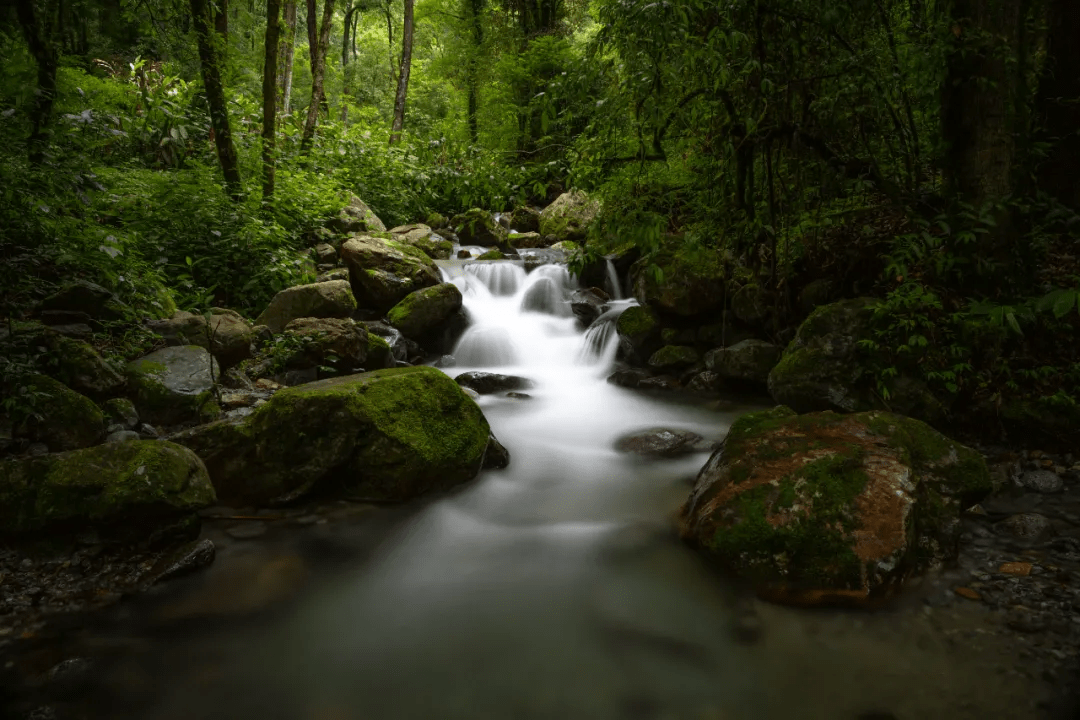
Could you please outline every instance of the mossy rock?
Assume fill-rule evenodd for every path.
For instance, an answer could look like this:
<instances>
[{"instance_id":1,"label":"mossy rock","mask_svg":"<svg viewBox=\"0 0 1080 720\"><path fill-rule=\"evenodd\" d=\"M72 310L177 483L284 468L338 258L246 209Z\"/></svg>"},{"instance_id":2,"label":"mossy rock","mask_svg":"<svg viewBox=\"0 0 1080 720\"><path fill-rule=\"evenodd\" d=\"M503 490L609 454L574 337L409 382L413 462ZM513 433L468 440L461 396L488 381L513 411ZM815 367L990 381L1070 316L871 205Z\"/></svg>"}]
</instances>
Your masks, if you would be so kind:
<instances>
[{"instance_id":1,"label":"mossy rock","mask_svg":"<svg viewBox=\"0 0 1080 720\"><path fill-rule=\"evenodd\" d=\"M367 336L368 343L366 365L369 370L378 370L392 367L394 363L394 359L392 349L388 341L384 338L368 331Z\"/></svg>"},{"instance_id":2,"label":"mossy rock","mask_svg":"<svg viewBox=\"0 0 1080 720\"><path fill-rule=\"evenodd\" d=\"M760 327L772 315L775 299L772 293L756 284L747 284L737 290L731 297L731 307L733 315L741 322L752 327Z\"/></svg>"},{"instance_id":3,"label":"mossy rock","mask_svg":"<svg viewBox=\"0 0 1080 720\"><path fill-rule=\"evenodd\" d=\"M301 318L287 324L283 337L284 356L278 364L287 369L303 369L321 366L332 367L344 372L350 372L363 366L367 358L368 344L367 331L365 327L348 318Z\"/></svg>"},{"instance_id":4,"label":"mossy rock","mask_svg":"<svg viewBox=\"0 0 1080 720\"><path fill-rule=\"evenodd\" d=\"M535 208L527 206L519 206L513 210L510 216L510 223L511 229L516 230L520 234L539 233L541 211Z\"/></svg>"},{"instance_id":5,"label":"mossy rock","mask_svg":"<svg viewBox=\"0 0 1080 720\"><path fill-rule=\"evenodd\" d=\"M326 226L333 231L339 233L382 232L387 230L384 224L372 210L358 197L352 195L347 198L345 205L336 216L327 221Z\"/></svg>"},{"instance_id":6,"label":"mossy rock","mask_svg":"<svg viewBox=\"0 0 1080 720\"><path fill-rule=\"evenodd\" d=\"M34 346L46 349L48 354L41 357L39 364L42 373L47 374L75 391L97 400L101 400L122 393L125 383L125 377L111 362L103 358L94 347L87 342L66 337L46 327L33 325L25 328L17 337L17 345L29 351Z\"/></svg>"},{"instance_id":7,"label":"mossy rock","mask_svg":"<svg viewBox=\"0 0 1080 720\"><path fill-rule=\"evenodd\" d=\"M505 256L502 251L496 248L487 251L476 258L477 261L491 261L504 260Z\"/></svg>"},{"instance_id":8,"label":"mossy rock","mask_svg":"<svg viewBox=\"0 0 1080 720\"><path fill-rule=\"evenodd\" d=\"M349 269L353 294L362 307L386 312L412 292L439 284L441 276L433 262L423 251L401 242L364 235L352 238L342 246L342 258Z\"/></svg>"},{"instance_id":9,"label":"mossy rock","mask_svg":"<svg viewBox=\"0 0 1080 720\"><path fill-rule=\"evenodd\" d=\"M430 226L422 224L413 224L392 228L390 233L393 239L419 249L432 259L449 259L454 244L434 233Z\"/></svg>"},{"instance_id":10,"label":"mossy rock","mask_svg":"<svg viewBox=\"0 0 1080 720\"><path fill-rule=\"evenodd\" d=\"M391 309L387 315L387 320L407 337L422 343L427 338L438 331L462 305L462 295L457 286L451 283L443 283L438 285L412 293Z\"/></svg>"},{"instance_id":11,"label":"mossy rock","mask_svg":"<svg viewBox=\"0 0 1080 720\"><path fill-rule=\"evenodd\" d=\"M300 285L285 289L278 293L255 321L255 325L263 325L275 333L280 333L291 320L310 317L321 318L346 318L351 316L358 306L349 282L342 280Z\"/></svg>"},{"instance_id":12,"label":"mossy rock","mask_svg":"<svg viewBox=\"0 0 1080 720\"><path fill-rule=\"evenodd\" d=\"M52 378L42 375L30 375L20 390L28 394L36 417L29 417L17 430L17 434L33 441L44 443L53 452L80 449L94 444L102 438L104 427L104 416L99 407L91 400Z\"/></svg>"},{"instance_id":13,"label":"mossy rock","mask_svg":"<svg viewBox=\"0 0 1080 720\"><path fill-rule=\"evenodd\" d=\"M758 340L745 340L729 347L712 350L705 355L705 362L708 369L717 373L721 378L746 382L756 385L765 386L771 371L780 359L782 351L778 346Z\"/></svg>"},{"instance_id":14,"label":"mossy rock","mask_svg":"<svg viewBox=\"0 0 1080 720\"><path fill-rule=\"evenodd\" d=\"M959 513L994 489L982 455L946 437L920 421L881 411L844 415L828 412L799 415L783 406L744 416L734 423L722 449L714 454L699 474L692 494L679 515L682 535L734 573L755 582L763 597L798 604L871 604L892 594L909 574L937 566L955 556Z\"/></svg>"},{"instance_id":15,"label":"mossy rock","mask_svg":"<svg viewBox=\"0 0 1080 720\"><path fill-rule=\"evenodd\" d=\"M0 462L0 532L22 533L83 524L110 524L153 525L163 519L190 514L217 501L204 464L188 449L163 441L132 441L123 443L110 443L86 449L37 457L20 458Z\"/></svg>"},{"instance_id":16,"label":"mossy rock","mask_svg":"<svg viewBox=\"0 0 1080 720\"><path fill-rule=\"evenodd\" d=\"M510 246L516 249L529 248L540 248L548 246L544 241L543 236L536 232L529 232L525 233L510 233L508 236L508 242Z\"/></svg>"},{"instance_id":17,"label":"mossy rock","mask_svg":"<svg viewBox=\"0 0 1080 720\"><path fill-rule=\"evenodd\" d=\"M127 429L135 429L139 424L139 415L133 403L128 398L113 398L102 404L102 409L107 423L123 425Z\"/></svg>"},{"instance_id":18,"label":"mossy rock","mask_svg":"<svg viewBox=\"0 0 1080 720\"><path fill-rule=\"evenodd\" d=\"M768 390L777 403L789 406L799 412L834 410L849 412L868 410L873 406L859 353L858 342L869 334L875 300L868 297L842 301L819 307L802 324L780 360L768 376Z\"/></svg>"},{"instance_id":19,"label":"mossy rock","mask_svg":"<svg viewBox=\"0 0 1080 720\"><path fill-rule=\"evenodd\" d=\"M586 193L576 190L561 195L541 212L539 217L538 230L542 236L552 236L559 242L568 240L575 241L584 241L589 229L599 213L601 206L599 202L590 198Z\"/></svg>"},{"instance_id":20,"label":"mossy rock","mask_svg":"<svg viewBox=\"0 0 1080 720\"><path fill-rule=\"evenodd\" d=\"M688 368L700 361L701 357L694 347L668 345L661 348L651 355L648 361L649 367L659 371L675 371Z\"/></svg>"},{"instance_id":21,"label":"mossy rock","mask_svg":"<svg viewBox=\"0 0 1080 720\"><path fill-rule=\"evenodd\" d=\"M220 370L208 351L199 346L179 346L163 348L132 362L126 368L132 398L142 418L146 421L166 425L205 421L214 418L219 412L213 395L214 379L220 377Z\"/></svg>"},{"instance_id":22,"label":"mossy rock","mask_svg":"<svg viewBox=\"0 0 1080 720\"><path fill-rule=\"evenodd\" d=\"M478 208L474 208L454 217L451 221L462 245L477 245L487 247L495 246L507 250L506 240L508 231L498 223L490 212Z\"/></svg>"},{"instance_id":23,"label":"mossy rock","mask_svg":"<svg viewBox=\"0 0 1080 720\"><path fill-rule=\"evenodd\" d=\"M447 228L449 227L449 219L437 212L431 212L427 217L423 223L427 225L433 229L437 230Z\"/></svg>"},{"instance_id":24,"label":"mossy rock","mask_svg":"<svg viewBox=\"0 0 1080 720\"><path fill-rule=\"evenodd\" d=\"M712 316L713 312L723 307L726 289L724 271L719 261L704 261L687 257L678 252L666 252L654 257L648 262L644 259L635 262L630 271L633 293L639 302L661 313L684 317ZM649 265L655 265L660 271L660 281Z\"/></svg>"},{"instance_id":25,"label":"mossy rock","mask_svg":"<svg viewBox=\"0 0 1080 720\"><path fill-rule=\"evenodd\" d=\"M220 421L175 435L171 439L192 449L205 461L219 496L226 502L255 503L301 495L318 483L354 497L384 501L403 501L450 488L473 478L480 469L491 430L478 407L453 380L435 368L411 367L376 371L320 381L282 390L253 414L240 422Z\"/></svg>"},{"instance_id":26,"label":"mossy rock","mask_svg":"<svg viewBox=\"0 0 1080 720\"><path fill-rule=\"evenodd\" d=\"M658 320L651 310L643 306L630 306L620 314L616 322L616 330L623 342L627 343L635 354L640 358L648 358L660 348L661 336L661 328Z\"/></svg>"}]
</instances>

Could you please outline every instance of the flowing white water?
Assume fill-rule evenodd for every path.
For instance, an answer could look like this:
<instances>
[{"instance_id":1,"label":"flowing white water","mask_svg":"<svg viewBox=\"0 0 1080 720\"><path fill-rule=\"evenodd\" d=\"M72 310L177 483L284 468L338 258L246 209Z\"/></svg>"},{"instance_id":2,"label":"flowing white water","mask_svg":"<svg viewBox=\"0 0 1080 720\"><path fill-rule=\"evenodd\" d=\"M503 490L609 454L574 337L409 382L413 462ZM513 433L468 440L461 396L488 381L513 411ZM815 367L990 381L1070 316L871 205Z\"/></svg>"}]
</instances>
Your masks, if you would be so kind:
<instances>
[{"instance_id":1,"label":"flowing white water","mask_svg":"<svg viewBox=\"0 0 1080 720\"><path fill-rule=\"evenodd\" d=\"M443 262L444 274L462 289L470 323L455 352L458 363L448 374L477 370L525 376L535 383L527 399L488 395L478 401L512 459L508 469L483 473L475 482L424 507L381 545L383 549L361 567L311 592L279 622L233 638L213 652L213 678L195 691L184 684L162 704L154 719L204 717L318 720L582 719L685 718L690 719L855 718L866 710L915 702L915 713L898 717L967 717L929 713L956 684L953 666L915 651L916 632L882 646L860 634L820 636L801 615L779 610L769 616L764 644L746 646L733 640L729 587L673 536L671 519L707 455L650 461L614 451L615 440L628 432L658 426L689 429L716 440L745 407L718 411L704 403L649 396L607 384L615 349L614 308L584 333L567 308L574 281L562 266L544 266L528 274L514 262L463 264ZM919 683L923 694L913 696L906 688Z\"/></svg>"}]
</instances>

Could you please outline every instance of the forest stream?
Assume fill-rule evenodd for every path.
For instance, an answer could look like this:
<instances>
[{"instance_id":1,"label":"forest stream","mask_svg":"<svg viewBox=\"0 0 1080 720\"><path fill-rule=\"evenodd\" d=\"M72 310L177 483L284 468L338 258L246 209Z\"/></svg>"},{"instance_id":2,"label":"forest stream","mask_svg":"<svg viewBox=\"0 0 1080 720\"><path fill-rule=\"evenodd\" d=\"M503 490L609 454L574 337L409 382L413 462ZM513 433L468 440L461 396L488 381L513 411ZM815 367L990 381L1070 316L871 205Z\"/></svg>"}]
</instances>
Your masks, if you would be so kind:
<instances>
[{"instance_id":1,"label":"forest stream","mask_svg":"<svg viewBox=\"0 0 1080 720\"><path fill-rule=\"evenodd\" d=\"M202 534L218 545L217 561L204 573L166 583L61 636L65 654L92 658L91 682L76 682L67 698L91 717L148 719L239 718L310 720L446 718L927 719L1041 718L1042 681L1018 673L1015 640L983 629L990 613L975 602L931 609L918 589L886 611L795 610L759 602L709 567L674 535L673 519L709 451L656 459L617 452L616 441L629 433L654 428L689 430L715 443L741 413L768 405L766 399L709 400L630 390L608 383L618 337L603 321L583 333L568 307L574 280L563 265L548 264L526 273L520 260L482 263L439 261L444 277L460 287L471 323L458 343L451 375L473 370L522 376L534 382L524 393L483 395L478 400L496 435L512 454L508 469L484 471L476 481L447 496L403 510L333 502L283 522L273 509L243 520L241 511L217 508L207 513ZM615 299L611 314L636 301Z\"/></svg>"}]
</instances>

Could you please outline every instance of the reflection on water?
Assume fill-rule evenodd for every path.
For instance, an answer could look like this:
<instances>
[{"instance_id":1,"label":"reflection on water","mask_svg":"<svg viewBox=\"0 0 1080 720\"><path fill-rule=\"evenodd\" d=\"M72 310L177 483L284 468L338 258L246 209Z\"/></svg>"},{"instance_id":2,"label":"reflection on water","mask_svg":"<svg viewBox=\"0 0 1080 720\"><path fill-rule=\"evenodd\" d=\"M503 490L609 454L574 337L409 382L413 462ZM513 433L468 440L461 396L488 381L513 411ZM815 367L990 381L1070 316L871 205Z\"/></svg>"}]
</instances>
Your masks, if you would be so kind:
<instances>
[{"instance_id":1,"label":"reflection on water","mask_svg":"<svg viewBox=\"0 0 1080 720\"><path fill-rule=\"evenodd\" d=\"M882 707L902 718L1023 717L1021 709L994 716L993 706L971 700L980 668L958 667L922 637L930 632L919 613L896 618L879 638L850 616L764 608L765 636L756 644L739 643L732 631L734 592L674 537L670 521L706 455L651 462L614 452L614 440L630 431L660 426L691 430L711 440L721 438L742 407L719 413L702 403L637 393L606 383L617 340L608 315L586 334L565 309L572 283L562 266L526 273L511 262L468 265L448 262L443 271L462 288L471 325L459 344L454 374L476 369L526 376L537 384L526 401L487 395L479 401L495 433L513 456L509 469L485 473L460 491L427 505L391 530L372 555L308 589L284 609L250 628L226 623L152 645L153 670L143 671L151 701L121 717L307 719L606 718L853 718ZM119 694L128 686L113 676Z\"/></svg>"}]
</instances>

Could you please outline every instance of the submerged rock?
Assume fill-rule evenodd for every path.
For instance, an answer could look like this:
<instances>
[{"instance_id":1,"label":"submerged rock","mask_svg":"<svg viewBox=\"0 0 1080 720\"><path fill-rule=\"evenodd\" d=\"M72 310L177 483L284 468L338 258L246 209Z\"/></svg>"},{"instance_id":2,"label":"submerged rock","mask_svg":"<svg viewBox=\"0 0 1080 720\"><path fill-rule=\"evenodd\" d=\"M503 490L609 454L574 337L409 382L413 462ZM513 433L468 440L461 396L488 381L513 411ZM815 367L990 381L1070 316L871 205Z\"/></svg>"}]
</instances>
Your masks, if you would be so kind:
<instances>
[{"instance_id":1,"label":"submerged rock","mask_svg":"<svg viewBox=\"0 0 1080 720\"><path fill-rule=\"evenodd\" d=\"M227 503L258 503L297 497L322 481L367 500L402 501L450 488L474 477L481 467L491 429L477 405L444 372L423 366L376 371L325 380L279 391L251 415L239 421L219 421L174 435L171 439L194 450L204 460L221 500Z\"/></svg>"},{"instance_id":2,"label":"submerged rock","mask_svg":"<svg viewBox=\"0 0 1080 720\"><path fill-rule=\"evenodd\" d=\"M615 445L616 450L620 452L648 456L673 457L698 451L698 444L703 440L702 436L690 431L665 428L653 428L628 435L618 439Z\"/></svg>"},{"instance_id":3,"label":"submerged rock","mask_svg":"<svg viewBox=\"0 0 1080 720\"><path fill-rule=\"evenodd\" d=\"M696 478L694 491L680 513L682 535L735 573L754 581L764 597L799 604L843 602L867 604L894 591L908 573L925 569L955 555L959 512L990 492L993 486L982 455L945 437L920 421L881 411L842 416L831 412L797 416L784 406L744 416L734 423L722 449L714 454Z\"/></svg>"},{"instance_id":4,"label":"submerged rock","mask_svg":"<svg viewBox=\"0 0 1080 720\"><path fill-rule=\"evenodd\" d=\"M523 377L476 371L459 374L455 380L459 385L470 388L481 394L490 394L514 390L521 390L533 388L535 384L530 380Z\"/></svg>"},{"instance_id":5,"label":"submerged rock","mask_svg":"<svg viewBox=\"0 0 1080 720\"><path fill-rule=\"evenodd\" d=\"M266 325L273 333L280 333L290 321L300 318L346 318L352 315L357 306L350 284L343 280L334 280L326 282L295 286L284 290L278 293L256 321L256 325Z\"/></svg>"},{"instance_id":6,"label":"submerged rock","mask_svg":"<svg viewBox=\"0 0 1080 720\"><path fill-rule=\"evenodd\" d=\"M159 441L135 441L109 444L63 453L0 461L0 532L25 532L82 522L147 524L152 525L162 518L188 514L215 503L215 495L204 465L194 453L171 443Z\"/></svg>"},{"instance_id":7,"label":"submerged rock","mask_svg":"<svg viewBox=\"0 0 1080 720\"><path fill-rule=\"evenodd\" d=\"M218 414L219 410L213 395L214 379L220 375L216 362L205 348L194 346L180 346L163 348L130 363L127 369L129 383L139 415L145 420L166 425L212 419Z\"/></svg>"},{"instance_id":8,"label":"submerged rock","mask_svg":"<svg viewBox=\"0 0 1080 720\"><path fill-rule=\"evenodd\" d=\"M342 247L342 258L349 269L353 294L363 307L385 312L389 310L411 293L440 283L440 275L432 260L420 250L401 242L363 235L348 240Z\"/></svg>"}]
</instances>

